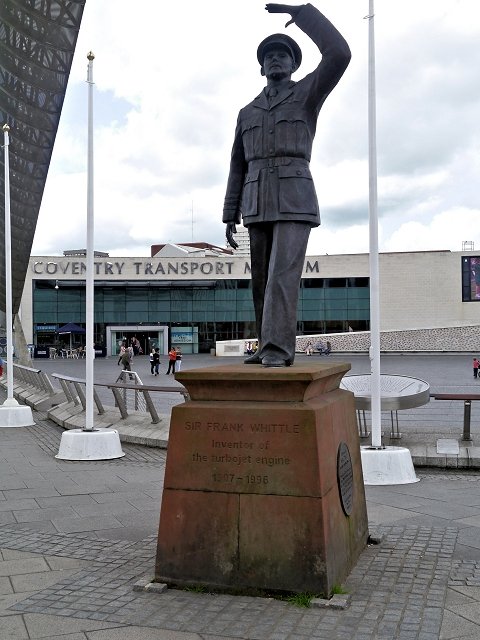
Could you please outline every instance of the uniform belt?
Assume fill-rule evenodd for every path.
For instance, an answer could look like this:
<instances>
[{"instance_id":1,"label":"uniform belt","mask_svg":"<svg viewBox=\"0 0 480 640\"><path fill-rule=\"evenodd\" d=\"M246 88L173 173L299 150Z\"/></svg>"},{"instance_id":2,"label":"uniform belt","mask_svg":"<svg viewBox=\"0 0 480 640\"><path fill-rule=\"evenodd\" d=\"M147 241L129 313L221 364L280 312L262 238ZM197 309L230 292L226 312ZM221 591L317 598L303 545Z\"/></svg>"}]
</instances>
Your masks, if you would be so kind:
<instances>
[{"instance_id":1,"label":"uniform belt","mask_svg":"<svg viewBox=\"0 0 480 640\"><path fill-rule=\"evenodd\" d=\"M290 165L308 167L309 165L309 161L303 158L295 157L274 157L270 158L260 159L251 160L248 164L248 171L253 170L265 168L272 168L280 166L286 166Z\"/></svg>"}]
</instances>

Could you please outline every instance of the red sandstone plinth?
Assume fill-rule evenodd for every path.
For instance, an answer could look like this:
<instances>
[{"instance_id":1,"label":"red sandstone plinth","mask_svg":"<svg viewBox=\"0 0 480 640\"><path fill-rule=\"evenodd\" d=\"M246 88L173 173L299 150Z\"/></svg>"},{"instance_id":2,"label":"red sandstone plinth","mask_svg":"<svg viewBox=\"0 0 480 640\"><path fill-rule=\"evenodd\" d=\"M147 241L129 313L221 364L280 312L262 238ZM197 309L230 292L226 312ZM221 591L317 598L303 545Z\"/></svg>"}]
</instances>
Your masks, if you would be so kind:
<instances>
[{"instance_id":1,"label":"red sandstone plinth","mask_svg":"<svg viewBox=\"0 0 480 640\"><path fill-rule=\"evenodd\" d=\"M191 401L175 407L172 412L156 560L156 580L179 585L206 585L217 588L259 589L330 594L334 586L343 582L366 544L368 526L353 394L338 388L341 378L351 368L347 363L300 365L279 369L267 369L252 365L222 366L182 372L175 377L188 389Z\"/></svg>"}]
</instances>

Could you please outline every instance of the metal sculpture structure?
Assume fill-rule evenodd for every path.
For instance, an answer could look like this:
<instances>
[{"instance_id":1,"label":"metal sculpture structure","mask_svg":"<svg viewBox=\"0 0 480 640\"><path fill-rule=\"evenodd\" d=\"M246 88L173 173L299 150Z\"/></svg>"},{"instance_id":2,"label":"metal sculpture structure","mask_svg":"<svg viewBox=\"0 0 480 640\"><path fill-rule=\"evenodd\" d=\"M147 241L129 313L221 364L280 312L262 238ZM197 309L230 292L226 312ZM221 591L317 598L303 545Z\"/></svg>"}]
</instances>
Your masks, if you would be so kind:
<instances>
[{"instance_id":1,"label":"metal sculpture structure","mask_svg":"<svg viewBox=\"0 0 480 640\"><path fill-rule=\"evenodd\" d=\"M13 314L18 312L41 203L65 95L81 21L86 0L3 0L0 12L0 123L10 125L10 178L12 251L12 284ZM5 281L4 224L0 225L0 311L5 312ZM4 159L0 163L0 190L4 192ZM4 219L4 198L0 202L0 219Z\"/></svg>"}]
</instances>

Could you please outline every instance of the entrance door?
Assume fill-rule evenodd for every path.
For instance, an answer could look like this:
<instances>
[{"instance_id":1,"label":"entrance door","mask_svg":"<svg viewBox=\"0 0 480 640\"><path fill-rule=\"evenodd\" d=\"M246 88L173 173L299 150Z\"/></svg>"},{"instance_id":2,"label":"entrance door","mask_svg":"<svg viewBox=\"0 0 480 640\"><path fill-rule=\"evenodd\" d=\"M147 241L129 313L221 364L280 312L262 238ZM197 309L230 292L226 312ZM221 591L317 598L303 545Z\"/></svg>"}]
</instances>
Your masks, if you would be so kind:
<instances>
[{"instance_id":1,"label":"entrance door","mask_svg":"<svg viewBox=\"0 0 480 640\"><path fill-rule=\"evenodd\" d=\"M119 355L121 344L125 341L127 345L132 345L132 339L136 338L140 345L141 351L144 355L148 355L153 347L158 347L161 354L166 354L168 350L168 342L166 338L168 335L167 327L159 326L113 326L107 327L107 343L109 350L108 355Z\"/></svg>"},{"instance_id":2,"label":"entrance door","mask_svg":"<svg viewBox=\"0 0 480 640\"><path fill-rule=\"evenodd\" d=\"M148 348L148 341L146 332L127 331L123 331L122 334L122 342L126 342L127 346L132 346L134 349L134 355L143 355L149 353Z\"/></svg>"}]
</instances>

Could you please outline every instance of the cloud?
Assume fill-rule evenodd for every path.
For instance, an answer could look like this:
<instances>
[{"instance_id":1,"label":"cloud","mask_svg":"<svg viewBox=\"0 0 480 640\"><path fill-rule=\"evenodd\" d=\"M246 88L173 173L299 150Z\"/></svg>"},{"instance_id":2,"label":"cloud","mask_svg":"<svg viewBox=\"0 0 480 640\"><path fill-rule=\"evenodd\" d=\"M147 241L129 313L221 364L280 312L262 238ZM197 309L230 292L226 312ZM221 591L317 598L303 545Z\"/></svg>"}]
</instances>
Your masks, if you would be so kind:
<instances>
[{"instance_id":1,"label":"cloud","mask_svg":"<svg viewBox=\"0 0 480 640\"><path fill-rule=\"evenodd\" d=\"M307 255L340 254L348 254L367 253L369 250L369 232L368 221L364 224L351 224L347 227L340 229L323 225L317 229L313 229L310 236Z\"/></svg>"},{"instance_id":2,"label":"cloud","mask_svg":"<svg viewBox=\"0 0 480 640\"><path fill-rule=\"evenodd\" d=\"M447 249L461 252L464 241L473 241L478 248L480 244L480 232L478 228L478 221L480 213L480 209L470 209L458 207L435 215L427 222L411 221L401 224L393 231L388 239L383 242L384 251L404 251L403 247L408 246L410 250L426 250Z\"/></svg>"},{"instance_id":3,"label":"cloud","mask_svg":"<svg viewBox=\"0 0 480 640\"><path fill-rule=\"evenodd\" d=\"M268 14L257 0L245 0L239 5L231 5L222 0L186 1L180 5L144 0L139 14L128 0L87 1L34 242L33 255L52 254L85 245L87 133L86 52L94 50L95 198L95 240L97 248L118 255L148 255L151 243L199 240L224 245L224 228L221 217L237 111L259 93L263 86L256 57L256 46L267 34L282 31L289 16ZM478 212L478 161L480 96L477 78L480 62L479 33L475 0L391 0L386 4L377 2L375 19L377 98L378 205L380 250L407 250L419 247L461 249L461 238L476 240L474 219ZM368 6L355 0L324 0L320 8L346 36L354 55L348 70L321 110L311 164L322 214L322 227L312 233L309 251L336 253L368 251L368 136L367 121ZM299 42L304 56L298 79L313 69L318 61L318 50L294 24L287 32Z\"/></svg>"}]
</instances>

